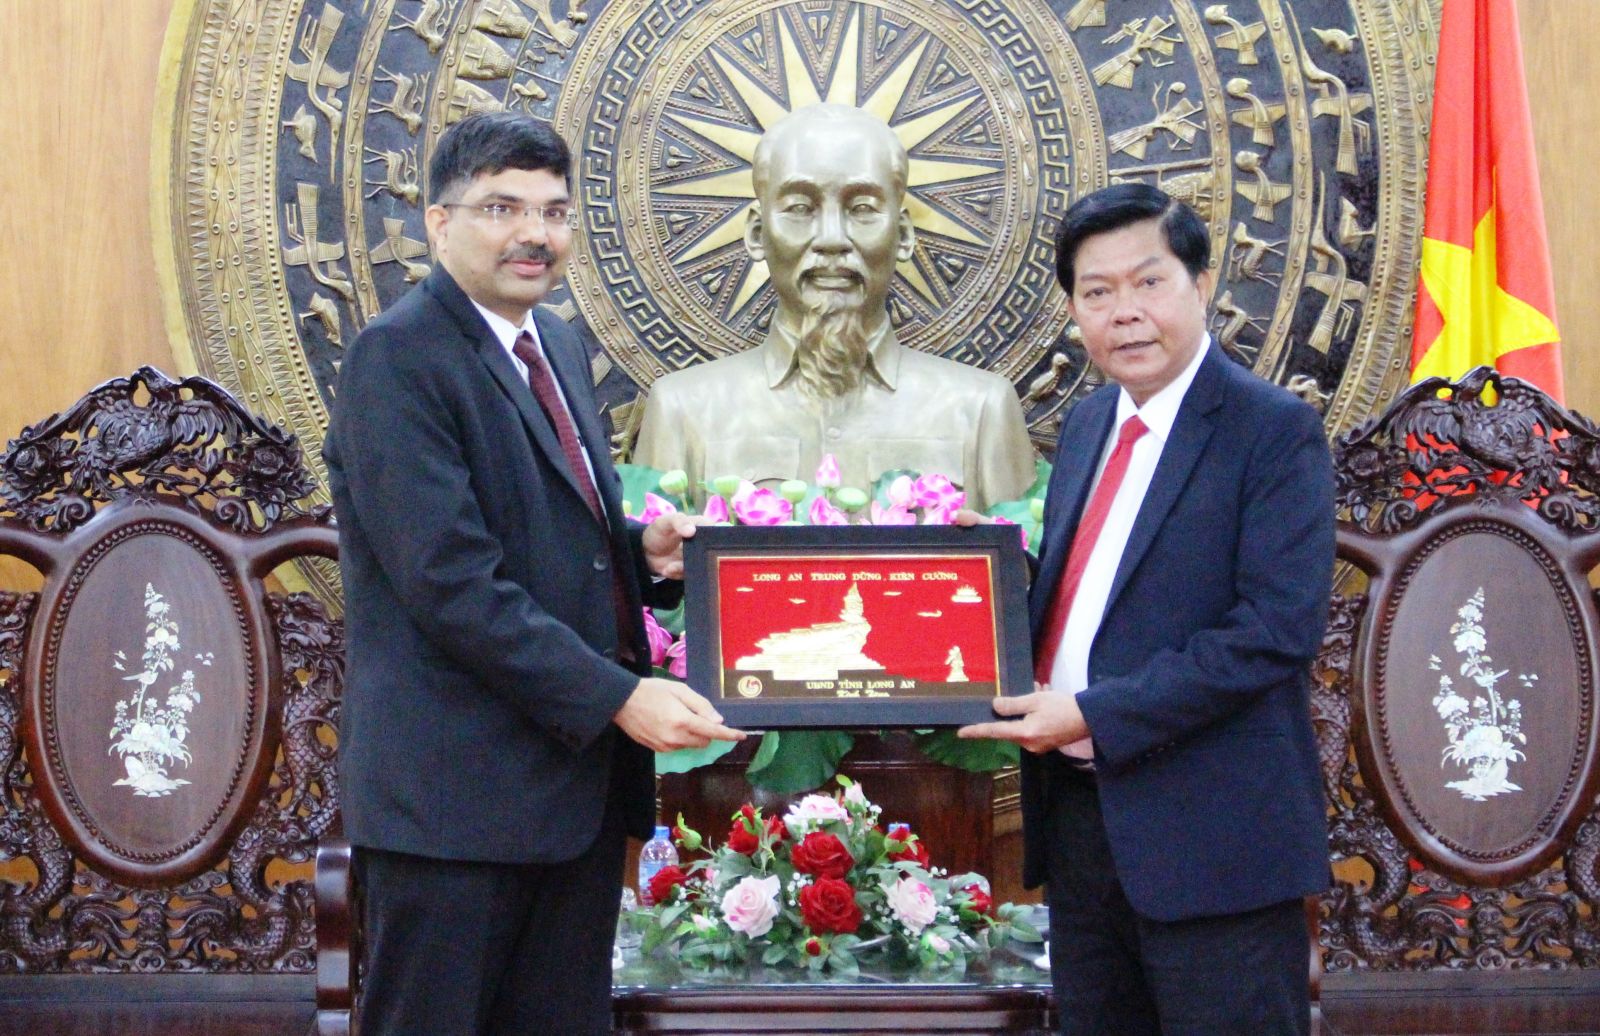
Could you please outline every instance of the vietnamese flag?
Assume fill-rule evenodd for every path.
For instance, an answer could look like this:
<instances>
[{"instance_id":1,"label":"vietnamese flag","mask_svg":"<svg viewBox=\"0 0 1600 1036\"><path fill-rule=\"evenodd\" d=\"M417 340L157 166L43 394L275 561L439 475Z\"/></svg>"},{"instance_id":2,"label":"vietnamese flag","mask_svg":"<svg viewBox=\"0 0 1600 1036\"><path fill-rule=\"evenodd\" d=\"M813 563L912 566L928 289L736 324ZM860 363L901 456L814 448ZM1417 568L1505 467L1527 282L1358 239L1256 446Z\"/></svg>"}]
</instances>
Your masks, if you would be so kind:
<instances>
[{"instance_id":1,"label":"vietnamese flag","mask_svg":"<svg viewBox=\"0 0 1600 1036\"><path fill-rule=\"evenodd\" d=\"M1457 378L1478 365L1491 365L1506 374L1530 381L1559 402L1563 396L1560 351L1548 250L1521 56L1515 0L1445 0L1439 39L1416 324L1412 355L1412 382L1433 376Z\"/></svg>"}]
</instances>

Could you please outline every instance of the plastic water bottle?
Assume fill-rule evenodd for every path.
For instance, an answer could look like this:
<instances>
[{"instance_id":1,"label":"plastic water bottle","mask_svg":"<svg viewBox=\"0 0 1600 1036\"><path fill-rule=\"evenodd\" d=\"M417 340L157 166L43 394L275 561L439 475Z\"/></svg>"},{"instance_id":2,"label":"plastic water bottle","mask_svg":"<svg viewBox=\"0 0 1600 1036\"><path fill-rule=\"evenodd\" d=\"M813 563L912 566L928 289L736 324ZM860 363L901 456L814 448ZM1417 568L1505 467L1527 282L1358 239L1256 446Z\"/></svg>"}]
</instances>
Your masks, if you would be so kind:
<instances>
[{"instance_id":1,"label":"plastic water bottle","mask_svg":"<svg viewBox=\"0 0 1600 1036\"><path fill-rule=\"evenodd\" d=\"M679 862L678 854L671 841L670 830L667 826L657 826L651 839L642 846L638 862L638 898L641 905L647 907L653 905L650 889L651 880L659 871L668 866L676 866Z\"/></svg>"}]
</instances>

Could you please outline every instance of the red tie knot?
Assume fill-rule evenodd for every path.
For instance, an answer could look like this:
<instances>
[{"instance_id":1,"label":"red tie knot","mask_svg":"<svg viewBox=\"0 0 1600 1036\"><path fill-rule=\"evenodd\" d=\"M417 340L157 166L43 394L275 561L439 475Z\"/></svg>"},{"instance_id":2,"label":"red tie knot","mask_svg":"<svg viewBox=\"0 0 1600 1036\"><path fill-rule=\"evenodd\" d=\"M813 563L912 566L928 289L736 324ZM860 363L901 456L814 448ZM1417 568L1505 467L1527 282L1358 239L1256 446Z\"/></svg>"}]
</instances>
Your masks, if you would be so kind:
<instances>
[{"instance_id":1,"label":"red tie knot","mask_svg":"<svg viewBox=\"0 0 1600 1036\"><path fill-rule=\"evenodd\" d=\"M513 345L513 352L523 363L531 366L533 358L537 356L536 348L533 337L524 329L518 335Z\"/></svg>"},{"instance_id":2,"label":"red tie knot","mask_svg":"<svg viewBox=\"0 0 1600 1036\"><path fill-rule=\"evenodd\" d=\"M1136 413L1128 418L1119 429L1118 440L1119 445L1134 443L1146 433L1148 428Z\"/></svg>"}]
</instances>

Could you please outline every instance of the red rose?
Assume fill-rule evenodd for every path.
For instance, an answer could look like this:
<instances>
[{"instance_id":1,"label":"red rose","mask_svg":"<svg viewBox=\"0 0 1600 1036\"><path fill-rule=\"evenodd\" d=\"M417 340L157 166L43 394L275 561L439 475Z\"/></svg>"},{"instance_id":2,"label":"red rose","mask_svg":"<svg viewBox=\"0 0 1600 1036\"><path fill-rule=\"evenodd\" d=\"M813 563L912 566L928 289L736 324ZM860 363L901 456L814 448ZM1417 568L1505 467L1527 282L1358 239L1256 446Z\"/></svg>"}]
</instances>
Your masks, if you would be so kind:
<instances>
[{"instance_id":1,"label":"red rose","mask_svg":"<svg viewBox=\"0 0 1600 1036\"><path fill-rule=\"evenodd\" d=\"M821 878L842 879L848 874L855 861L844 845L835 835L821 832L812 832L792 848L792 860L796 870Z\"/></svg>"},{"instance_id":2,"label":"red rose","mask_svg":"<svg viewBox=\"0 0 1600 1036\"><path fill-rule=\"evenodd\" d=\"M683 886L687 879L687 874L678 866L669 865L662 868L653 875L649 882L649 893L652 904L664 904L671 897L673 889Z\"/></svg>"},{"instance_id":3,"label":"red rose","mask_svg":"<svg viewBox=\"0 0 1600 1036\"><path fill-rule=\"evenodd\" d=\"M772 839L774 843L782 841L787 835L787 830L782 817L774 816L766 819L766 832Z\"/></svg>"},{"instance_id":4,"label":"red rose","mask_svg":"<svg viewBox=\"0 0 1600 1036\"><path fill-rule=\"evenodd\" d=\"M974 883L966 886L961 890L968 895L970 909L979 914L990 915L993 909L993 901L991 895L979 885Z\"/></svg>"},{"instance_id":5,"label":"red rose","mask_svg":"<svg viewBox=\"0 0 1600 1036\"><path fill-rule=\"evenodd\" d=\"M814 932L847 934L856 932L862 921L862 913L855 900L855 890L847 881L831 878L821 878L801 889L798 896L802 917L806 925Z\"/></svg>"},{"instance_id":6,"label":"red rose","mask_svg":"<svg viewBox=\"0 0 1600 1036\"><path fill-rule=\"evenodd\" d=\"M891 860L916 864L925 869L931 867L931 857L924 843L914 835L909 827L903 824L894 824L889 831L889 839L906 843L900 848L891 850L887 856Z\"/></svg>"},{"instance_id":7,"label":"red rose","mask_svg":"<svg viewBox=\"0 0 1600 1036\"><path fill-rule=\"evenodd\" d=\"M742 818L734 821L731 827L726 841L727 847L733 851L747 856L752 854L759 848L759 839L757 835L748 830Z\"/></svg>"},{"instance_id":8,"label":"red rose","mask_svg":"<svg viewBox=\"0 0 1600 1036\"><path fill-rule=\"evenodd\" d=\"M820 956L823 951L820 940L815 937L812 937L807 939L804 945L805 951L808 955L815 957Z\"/></svg>"}]
</instances>

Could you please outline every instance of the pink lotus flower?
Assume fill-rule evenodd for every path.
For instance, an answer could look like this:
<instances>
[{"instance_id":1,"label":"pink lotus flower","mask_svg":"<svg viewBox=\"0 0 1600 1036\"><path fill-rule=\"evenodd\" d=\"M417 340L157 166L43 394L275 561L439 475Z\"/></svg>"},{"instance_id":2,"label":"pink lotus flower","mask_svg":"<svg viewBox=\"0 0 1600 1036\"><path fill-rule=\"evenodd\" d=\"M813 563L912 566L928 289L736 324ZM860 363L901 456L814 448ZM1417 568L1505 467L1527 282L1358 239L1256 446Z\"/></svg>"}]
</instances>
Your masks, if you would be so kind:
<instances>
[{"instance_id":1,"label":"pink lotus flower","mask_svg":"<svg viewBox=\"0 0 1600 1036\"><path fill-rule=\"evenodd\" d=\"M638 520L644 524L649 524L657 518L664 514L677 513L677 507L670 501L654 493L646 491L644 499L646 505Z\"/></svg>"},{"instance_id":2,"label":"pink lotus flower","mask_svg":"<svg viewBox=\"0 0 1600 1036\"><path fill-rule=\"evenodd\" d=\"M908 475L901 475L892 481L886 491L886 495L892 507L907 509L914 505L912 486L912 481Z\"/></svg>"},{"instance_id":3,"label":"pink lotus flower","mask_svg":"<svg viewBox=\"0 0 1600 1036\"><path fill-rule=\"evenodd\" d=\"M667 668L672 675L681 680L686 678L686 634L673 641L666 649L664 653L664 660Z\"/></svg>"},{"instance_id":4,"label":"pink lotus flower","mask_svg":"<svg viewBox=\"0 0 1600 1036\"><path fill-rule=\"evenodd\" d=\"M777 899L781 880L775 875L762 878L747 874L723 896L721 907L724 919L729 927L752 938L757 938L769 932L779 911Z\"/></svg>"},{"instance_id":5,"label":"pink lotus flower","mask_svg":"<svg viewBox=\"0 0 1600 1036\"><path fill-rule=\"evenodd\" d=\"M954 506L937 505L928 507L924 510L922 525L950 525L958 507Z\"/></svg>"},{"instance_id":6,"label":"pink lotus flower","mask_svg":"<svg viewBox=\"0 0 1600 1036\"><path fill-rule=\"evenodd\" d=\"M876 525L916 525L916 516L909 511L904 505L894 504L887 508L882 507L877 501L873 501L870 508L871 524Z\"/></svg>"},{"instance_id":7,"label":"pink lotus flower","mask_svg":"<svg viewBox=\"0 0 1600 1036\"><path fill-rule=\"evenodd\" d=\"M914 505L926 509L939 507L953 510L965 505L965 493L956 488L949 478L941 474L928 474L917 478L910 488Z\"/></svg>"},{"instance_id":8,"label":"pink lotus flower","mask_svg":"<svg viewBox=\"0 0 1600 1036\"><path fill-rule=\"evenodd\" d=\"M729 523L729 512L726 500L720 494L710 494L702 511L703 516L714 522Z\"/></svg>"},{"instance_id":9,"label":"pink lotus flower","mask_svg":"<svg viewBox=\"0 0 1600 1036\"><path fill-rule=\"evenodd\" d=\"M994 524L1007 525L1016 525L1019 524L1003 517L997 516L992 519ZM1025 550L1028 546L1029 538L1026 528L1019 526L1020 530L1022 545Z\"/></svg>"},{"instance_id":10,"label":"pink lotus flower","mask_svg":"<svg viewBox=\"0 0 1600 1036\"><path fill-rule=\"evenodd\" d=\"M644 622L652 665L658 667L664 665L668 651L673 642L673 635L658 623L650 607L643 608Z\"/></svg>"},{"instance_id":11,"label":"pink lotus flower","mask_svg":"<svg viewBox=\"0 0 1600 1036\"><path fill-rule=\"evenodd\" d=\"M934 892L926 883L911 877L902 877L886 890L886 900L895 917L914 934L920 933L936 916L938 905Z\"/></svg>"},{"instance_id":12,"label":"pink lotus flower","mask_svg":"<svg viewBox=\"0 0 1600 1036\"><path fill-rule=\"evenodd\" d=\"M733 511L741 524L753 526L770 526L782 524L793 516L793 504L768 488L759 488L748 482L742 482L732 499Z\"/></svg>"},{"instance_id":13,"label":"pink lotus flower","mask_svg":"<svg viewBox=\"0 0 1600 1036\"><path fill-rule=\"evenodd\" d=\"M814 481L819 488L826 489L838 489L842 482L842 475L835 457L830 453L823 455L815 474Z\"/></svg>"},{"instance_id":14,"label":"pink lotus flower","mask_svg":"<svg viewBox=\"0 0 1600 1036\"><path fill-rule=\"evenodd\" d=\"M842 511L831 503L825 497L819 496L814 499L808 514L809 525L818 526L841 526L849 524L849 519Z\"/></svg>"}]
</instances>

